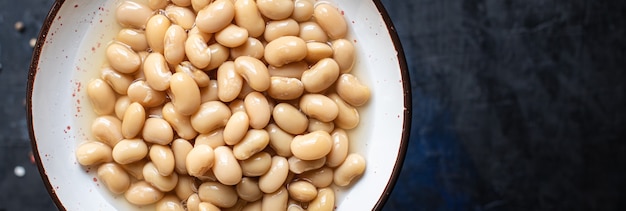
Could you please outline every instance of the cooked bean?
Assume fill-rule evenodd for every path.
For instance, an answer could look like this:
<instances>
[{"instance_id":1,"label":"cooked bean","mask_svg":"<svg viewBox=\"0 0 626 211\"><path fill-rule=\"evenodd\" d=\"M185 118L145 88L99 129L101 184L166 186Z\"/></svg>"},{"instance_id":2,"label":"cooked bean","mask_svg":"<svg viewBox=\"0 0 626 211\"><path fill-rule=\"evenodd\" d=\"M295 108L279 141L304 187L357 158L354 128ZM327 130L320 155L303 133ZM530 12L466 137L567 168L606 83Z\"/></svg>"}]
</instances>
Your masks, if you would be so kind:
<instances>
[{"instance_id":1,"label":"cooked bean","mask_svg":"<svg viewBox=\"0 0 626 211\"><path fill-rule=\"evenodd\" d=\"M84 166L86 166L108 162L112 161L112 151L111 147L101 142L95 141L92 141L81 144L75 151L77 162Z\"/></svg>"},{"instance_id":2,"label":"cooked bean","mask_svg":"<svg viewBox=\"0 0 626 211\"><path fill-rule=\"evenodd\" d=\"M354 107L346 102L338 95L334 93L329 95L329 99L330 98L337 104L338 108L338 117L334 120L334 124L338 127L344 129L352 129L356 127L360 122L360 118L358 110Z\"/></svg>"},{"instance_id":3,"label":"cooked bean","mask_svg":"<svg viewBox=\"0 0 626 211\"><path fill-rule=\"evenodd\" d=\"M211 55L211 60L209 64L204 70L212 70L219 67L229 58L230 50L224 46L218 43L214 43L214 44L209 45L209 47Z\"/></svg>"},{"instance_id":4,"label":"cooked bean","mask_svg":"<svg viewBox=\"0 0 626 211\"><path fill-rule=\"evenodd\" d=\"M232 113L239 112L237 111L241 111L245 112L245 110L244 103L242 99L235 99L229 103L229 107Z\"/></svg>"},{"instance_id":5,"label":"cooked bean","mask_svg":"<svg viewBox=\"0 0 626 211\"><path fill-rule=\"evenodd\" d=\"M143 106L136 102L132 102L128 107L125 112L122 122L122 135L126 138L130 139L136 137L140 133L145 122L146 116L146 112Z\"/></svg>"},{"instance_id":6,"label":"cooked bean","mask_svg":"<svg viewBox=\"0 0 626 211\"><path fill-rule=\"evenodd\" d=\"M273 20L281 20L289 17L292 13L294 8L294 4L292 0L257 0L257 6L261 14L266 17Z\"/></svg>"},{"instance_id":7,"label":"cooked bean","mask_svg":"<svg viewBox=\"0 0 626 211\"><path fill-rule=\"evenodd\" d=\"M164 192L168 192L174 189L178 182L178 173L173 172L169 175L165 176L161 175L156 167L153 162L147 162L143 169L143 174L145 181L149 183L153 186L159 190Z\"/></svg>"},{"instance_id":8,"label":"cooked bean","mask_svg":"<svg viewBox=\"0 0 626 211\"><path fill-rule=\"evenodd\" d=\"M338 167L336 169L334 173L334 178L333 180L336 185L341 186L346 186L350 184L353 179L363 174L365 170L366 165L365 160L361 155L354 153L348 155L342 164Z\"/></svg>"},{"instance_id":9,"label":"cooked bean","mask_svg":"<svg viewBox=\"0 0 626 211\"><path fill-rule=\"evenodd\" d=\"M197 112L191 115L191 123L193 128L200 133L207 133L221 127L224 127L228 121L231 115L230 109L223 103L219 101L210 101L202 104Z\"/></svg>"},{"instance_id":10,"label":"cooked bean","mask_svg":"<svg viewBox=\"0 0 626 211\"><path fill-rule=\"evenodd\" d=\"M299 106L303 113L307 114L309 117L317 119L324 122L329 122L333 120L337 117L338 112L338 108L336 104L331 99L324 95L318 94L306 94L301 97L299 102Z\"/></svg>"},{"instance_id":11,"label":"cooked bean","mask_svg":"<svg viewBox=\"0 0 626 211\"><path fill-rule=\"evenodd\" d=\"M244 160L249 158L253 155L262 150L266 147L269 142L269 135L266 130L260 129L250 129L243 138L240 142L233 146L233 150L234 156L239 160Z\"/></svg>"},{"instance_id":12,"label":"cooked bean","mask_svg":"<svg viewBox=\"0 0 626 211\"><path fill-rule=\"evenodd\" d=\"M355 62L355 48L352 42L345 39L338 39L333 41L331 45L332 47L333 53L332 57L338 64L342 73L349 73L352 69Z\"/></svg>"},{"instance_id":13,"label":"cooked bean","mask_svg":"<svg viewBox=\"0 0 626 211\"><path fill-rule=\"evenodd\" d=\"M125 193L125 197L127 201L133 204L138 205L147 205L155 203L165 196L163 192L162 192L145 181L144 180L133 183Z\"/></svg>"},{"instance_id":14,"label":"cooked bean","mask_svg":"<svg viewBox=\"0 0 626 211\"><path fill-rule=\"evenodd\" d=\"M219 100L218 93L218 84L217 80L210 80L209 85L200 89L201 97L201 102L204 103L211 101L214 101Z\"/></svg>"},{"instance_id":15,"label":"cooked bean","mask_svg":"<svg viewBox=\"0 0 626 211\"><path fill-rule=\"evenodd\" d=\"M263 196L263 192L259 189L258 180L257 178L251 177L244 177L239 184L236 185L236 191L239 197L244 200L251 202L261 199Z\"/></svg>"},{"instance_id":16,"label":"cooked bean","mask_svg":"<svg viewBox=\"0 0 626 211\"><path fill-rule=\"evenodd\" d=\"M95 79L88 84L87 89L87 94L89 98L94 110L96 114L101 115L105 115L113 113L115 106L115 101L116 97L115 92L111 87L111 86L101 79Z\"/></svg>"},{"instance_id":17,"label":"cooked bean","mask_svg":"<svg viewBox=\"0 0 626 211\"><path fill-rule=\"evenodd\" d=\"M202 9L197 13L196 18L196 24L199 30L206 33L215 33L221 30L230 24L233 19L235 15L235 9L233 3L229 0L217 0Z\"/></svg>"},{"instance_id":18,"label":"cooked bean","mask_svg":"<svg viewBox=\"0 0 626 211\"><path fill-rule=\"evenodd\" d=\"M148 45L146 36L144 31L142 30L127 28L125 28L120 30L116 36L115 40L124 44L128 45L132 50L136 52L140 51L144 51L148 49L149 45Z\"/></svg>"},{"instance_id":19,"label":"cooked bean","mask_svg":"<svg viewBox=\"0 0 626 211\"><path fill-rule=\"evenodd\" d=\"M169 1L167 0L148 0L148 6L152 9L154 10L163 9L169 4Z\"/></svg>"},{"instance_id":20,"label":"cooked bean","mask_svg":"<svg viewBox=\"0 0 626 211\"><path fill-rule=\"evenodd\" d=\"M198 176L196 176L196 178L203 182L207 182L208 181L212 182L216 182L217 180L212 169L209 169L205 174Z\"/></svg>"},{"instance_id":21,"label":"cooked bean","mask_svg":"<svg viewBox=\"0 0 626 211\"><path fill-rule=\"evenodd\" d=\"M190 30L193 26L195 23L196 15L193 10L192 10L186 6L190 6L189 5L183 6L179 5L175 6L174 5L170 5L165 8L165 14L172 22L173 23L180 26L184 29L186 30Z\"/></svg>"},{"instance_id":22,"label":"cooked bean","mask_svg":"<svg viewBox=\"0 0 626 211\"><path fill-rule=\"evenodd\" d=\"M180 175L189 174L187 173L186 164L186 158L189 153L193 148L192 144L188 141L184 139L175 139L171 144L171 148L174 158L175 168L176 172L180 174Z\"/></svg>"},{"instance_id":23,"label":"cooked bean","mask_svg":"<svg viewBox=\"0 0 626 211\"><path fill-rule=\"evenodd\" d=\"M150 53L145 60L143 69L144 75L146 79L146 83L152 88L157 91L164 91L169 89L170 81L172 74L169 68L164 56L160 53Z\"/></svg>"},{"instance_id":24,"label":"cooked bean","mask_svg":"<svg viewBox=\"0 0 626 211\"><path fill-rule=\"evenodd\" d=\"M225 208L231 207L236 204L238 197L234 187L225 185L218 182L203 182L198 189L198 194L200 199L204 202L209 202L215 205L220 207Z\"/></svg>"},{"instance_id":25,"label":"cooked bean","mask_svg":"<svg viewBox=\"0 0 626 211\"><path fill-rule=\"evenodd\" d=\"M129 187L131 182L129 176L123 168L119 164L113 163L104 163L98 167L97 172L98 178L104 183L108 190L115 194L121 194L125 192Z\"/></svg>"},{"instance_id":26,"label":"cooked bean","mask_svg":"<svg viewBox=\"0 0 626 211\"><path fill-rule=\"evenodd\" d=\"M286 158L279 156L273 156L272 159L272 163L270 168L268 172L259 178L259 188L265 193L272 193L278 190L283 184L288 176L289 172L288 162Z\"/></svg>"},{"instance_id":27,"label":"cooked bean","mask_svg":"<svg viewBox=\"0 0 626 211\"><path fill-rule=\"evenodd\" d=\"M163 106L162 104L155 107L147 108L146 108L147 113L146 113L148 117L161 118L163 117L162 110L163 112ZM172 102L167 102L170 103Z\"/></svg>"},{"instance_id":28,"label":"cooked bean","mask_svg":"<svg viewBox=\"0 0 626 211\"><path fill-rule=\"evenodd\" d=\"M326 33L317 22L313 21L309 21L307 22L301 23L299 24L300 30L299 35L304 41L309 42L313 41L314 42L319 42L324 43L328 42L329 39L327 34Z\"/></svg>"},{"instance_id":29,"label":"cooked bean","mask_svg":"<svg viewBox=\"0 0 626 211\"><path fill-rule=\"evenodd\" d=\"M289 184L288 186L289 196L290 196L294 199L301 202L309 202L313 200L317 195L317 189L314 185L309 182L302 180L298 181L296 181Z\"/></svg>"},{"instance_id":30,"label":"cooked bean","mask_svg":"<svg viewBox=\"0 0 626 211\"><path fill-rule=\"evenodd\" d=\"M255 92L255 90L250 87L248 83L243 83L242 89L238 96L236 97L239 99L245 99L245 97L249 94L253 92ZM269 104L269 99L268 102ZM271 105L270 108L271 110Z\"/></svg>"},{"instance_id":31,"label":"cooked bean","mask_svg":"<svg viewBox=\"0 0 626 211\"><path fill-rule=\"evenodd\" d=\"M144 141L140 139L125 139L118 142L115 146L112 151L112 156L115 161L120 164L129 164L142 159L146 157L148 153L148 147Z\"/></svg>"},{"instance_id":32,"label":"cooked bean","mask_svg":"<svg viewBox=\"0 0 626 211\"><path fill-rule=\"evenodd\" d=\"M215 205L209 202L201 202L198 207L199 211L220 211L221 209Z\"/></svg>"},{"instance_id":33,"label":"cooked bean","mask_svg":"<svg viewBox=\"0 0 626 211\"><path fill-rule=\"evenodd\" d=\"M294 3L294 9L292 14L291 17L295 20L299 22L304 22L310 20L313 14L313 12L314 6L312 2L308 0L295 0Z\"/></svg>"},{"instance_id":34,"label":"cooked bean","mask_svg":"<svg viewBox=\"0 0 626 211\"><path fill-rule=\"evenodd\" d=\"M168 194L169 195L165 195L162 199L157 202L156 203L156 208L155 206L156 211L183 211L185 210L183 205L180 200L176 195Z\"/></svg>"},{"instance_id":35,"label":"cooked bean","mask_svg":"<svg viewBox=\"0 0 626 211\"><path fill-rule=\"evenodd\" d=\"M256 200L258 201L251 202L246 205L242 210L243 211L262 211L262 200Z\"/></svg>"},{"instance_id":36,"label":"cooked bean","mask_svg":"<svg viewBox=\"0 0 626 211\"><path fill-rule=\"evenodd\" d=\"M106 81L115 92L122 95L126 95L127 93L128 88L133 81L134 79L132 76L125 74L120 73L116 71L110 67L106 66L108 67L103 67L101 70L101 78Z\"/></svg>"},{"instance_id":37,"label":"cooked bean","mask_svg":"<svg viewBox=\"0 0 626 211\"><path fill-rule=\"evenodd\" d=\"M286 77L300 79L303 72L308 69L308 64L304 61L300 61L298 62L294 62L284 65L280 67L271 66L271 64L268 68L268 72L270 73L270 76L282 77Z\"/></svg>"},{"instance_id":38,"label":"cooked bean","mask_svg":"<svg viewBox=\"0 0 626 211\"><path fill-rule=\"evenodd\" d=\"M164 49L164 42L165 34L167 30L171 24L171 21L165 16L160 14L156 14L149 19L147 23L145 28L146 36L149 46L153 52L157 52L162 54Z\"/></svg>"},{"instance_id":39,"label":"cooked bean","mask_svg":"<svg viewBox=\"0 0 626 211\"><path fill-rule=\"evenodd\" d=\"M123 1L116 9L116 19L119 24L125 27L131 27L139 29L145 28L147 20L152 16L153 12L148 6L134 1Z\"/></svg>"},{"instance_id":40,"label":"cooked bean","mask_svg":"<svg viewBox=\"0 0 626 211\"><path fill-rule=\"evenodd\" d=\"M287 203L289 198L289 194L286 188L281 186L278 190L272 193L265 193L262 200L262 210L287 210Z\"/></svg>"},{"instance_id":41,"label":"cooked bean","mask_svg":"<svg viewBox=\"0 0 626 211\"><path fill-rule=\"evenodd\" d=\"M233 59L237 58L241 56L248 56L253 57L257 59L261 59L263 57L264 51L264 47L262 43L258 39L251 37L249 37L245 43L237 47L230 49L230 55ZM252 1L250 0L241 0L244 1Z\"/></svg>"},{"instance_id":42,"label":"cooked bean","mask_svg":"<svg viewBox=\"0 0 626 211\"><path fill-rule=\"evenodd\" d=\"M276 39L268 43L265 48L264 56L267 63L273 66L279 67L289 63L294 62L300 61L306 57L307 50L306 49L306 44L304 40L298 37L294 36L285 36Z\"/></svg>"},{"instance_id":43,"label":"cooked bean","mask_svg":"<svg viewBox=\"0 0 626 211\"><path fill-rule=\"evenodd\" d=\"M285 36L298 36L299 32L299 23L294 20L289 18L287 19L281 20L269 21L264 32L264 37L267 42L270 42L280 37Z\"/></svg>"},{"instance_id":44,"label":"cooked bean","mask_svg":"<svg viewBox=\"0 0 626 211\"><path fill-rule=\"evenodd\" d=\"M234 20L237 25L246 29L251 37L258 37L264 33L265 27L265 22L262 17L258 10L256 2L253 0L239 0L234 2L235 12Z\"/></svg>"},{"instance_id":45,"label":"cooked bean","mask_svg":"<svg viewBox=\"0 0 626 211\"><path fill-rule=\"evenodd\" d=\"M230 61L224 63L217 69L217 80L218 88L217 90L219 99L224 102L229 102L235 99L239 94L243 85L243 79L236 71L234 62Z\"/></svg>"},{"instance_id":46,"label":"cooked bean","mask_svg":"<svg viewBox=\"0 0 626 211\"><path fill-rule=\"evenodd\" d=\"M234 145L240 142L243 137L245 136L249 126L249 120L248 116L245 111L239 111L233 113L229 120L224 129L224 142L229 145Z\"/></svg>"},{"instance_id":47,"label":"cooked bean","mask_svg":"<svg viewBox=\"0 0 626 211\"><path fill-rule=\"evenodd\" d=\"M143 180L143 168L148 161L147 159L143 159L127 164L121 164L122 167L129 175L138 180Z\"/></svg>"},{"instance_id":48,"label":"cooked bean","mask_svg":"<svg viewBox=\"0 0 626 211\"><path fill-rule=\"evenodd\" d=\"M224 146L220 146L214 149L214 155L215 156L214 163L212 169L215 175L219 182L226 185L235 185L241 181L242 175L242 169L237 160L234 156L232 151L230 147Z\"/></svg>"},{"instance_id":49,"label":"cooked bean","mask_svg":"<svg viewBox=\"0 0 626 211\"><path fill-rule=\"evenodd\" d=\"M310 202L307 210L314 211L330 211L334 210L335 206L335 194L332 188L322 188L318 190L317 196L314 200Z\"/></svg>"},{"instance_id":50,"label":"cooked bean","mask_svg":"<svg viewBox=\"0 0 626 211\"><path fill-rule=\"evenodd\" d=\"M178 72L182 72L188 75L193 78L198 87L202 88L210 85L210 78L207 74L207 73L202 70L197 68L190 63L192 62L187 61L183 61L175 67L175 71Z\"/></svg>"},{"instance_id":51,"label":"cooked bean","mask_svg":"<svg viewBox=\"0 0 626 211\"><path fill-rule=\"evenodd\" d=\"M244 176L250 177L254 177L263 175L264 174L270 169L272 160L270 154L266 152L259 152L246 159L241 161L240 164Z\"/></svg>"},{"instance_id":52,"label":"cooked bean","mask_svg":"<svg viewBox=\"0 0 626 211\"><path fill-rule=\"evenodd\" d=\"M292 134L300 134L306 131L308 124L308 119L305 114L301 112L295 107L290 104L286 103L281 103L276 105L273 111L272 117L277 125L283 130Z\"/></svg>"},{"instance_id":53,"label":"cooked bean","mask_svg":"<svg viewBox=\"0 0 626 211\"><path fill-rule=\"evenodd\" d=\"M197 85L193 79L188 75L184 73L175 73L172 77L170 81L170 89L171 93L170 98L173 105L177 112L183 115L190 115L196 112L200 106L200 91Z\"/></svg>"},{"instance_id":54,"label":"cooked bean","mask_svg":"<svg viewBox=\"0 0 626 211\"><path fill-rule=\"evenodd\" d=\"M270 123L266 128L270 137L270 147L279 155L285 157L290 157L292 156L291 147L291 143L294 137L294 136L282 130L280 127L273 123Z\"/></svg>"},{"instance_id":55,"label":"cooked bean","mask_svg":"<svg viewBox=\"0 0 626 211\"><path fill-rule=\"evenodd\" d=\"M208 66L211 61L211 55L210 50L207 44L207 40L205 40L202 36L195 34L189 34L185 43L185 52L187 57L192 64L198 68L204 68Z\"/></svg>"},{"instance_id":56,"label":"cooked bean","mask_svg":"<svg viewBox=\"0 0 626 211\"><path fill-rule=\"evenodd\" d=\"M292 100L297 98L301 96L304 91L304 86L300 80L296 78L283 77L275 76L271 76L270 79L270 86L267 92L269 96L275 99L280 100Z\"/></svg>"},{"instance_id":57,"label":"cooked bean","mask_svg":"<svg viewBox=\"0 0 626 211\"><path fill-rule=\"evenodd\" d=\"M185 173L183 174L179 174L177 186L175 187L174 191L176 195L179 199L186 199L188 198L196 192L198 186L196 183L195 178L190 176Z\"/></svg>"},{"instance_id":58,"label":"cooked bean","mask_svg":"<svg viewBox=\"0 0 626 211\"><path fill-rule=\"evenodd\" d=\"M269 103L263 94L256 92L252 92L245 97L244 102L244 106L249 118L250 122L250 126L255 129L260 129L265 127L269 122L271 115L271 111Z\"/></svg>"},{"instance_id":59,"label":"cooked bean","mask_svg":"<svg viewBox=\"0 0 626 211\"><path fill-rule=\"evenodd\" d=\"M123 117L127 108L131 103L131 101L129 97L127 96L120 96L117 100L116 99L114 111L115 109L115 116L119 119L123 119Z\"/></svg>"},{"instance_id":60,"label":"cooked bean","mask_svg":"<svg viewBox=\"0 0 626 211\"><path fill-rule=\"evenodd\" d=\"M311 119L310 118L309 123L307 130L309 132L320 131L324 131L330 133L335 129L334 126L334 122L323 122L319 120L315 119Z\"/></svg>"},{"instance_id":61,"label":"cooked bean","mask_svg":"<svg viewBox=\"0 0 626 211\"><path fill-rule=\"evenodd\" d=\"M330 151L332 147L332 139L329 133L322 131L316 131L303 135L299 135L295 137L291 143L291 150L294 156L300 159L305 160L314 160L319 159L327 155Z\"/></svg>"},{"instance_id":62,"label":"cooked bean","mask_svg":"<svg viewBox=\"0 0 626 211\"><path fill-rule=\"evenodd\" d=\"M308 92L314 93L318 93L326 89L332 85L337 79L339 75L339 67L333 59L329 58L323 58L314 65L310 69L303 72L301 80L304 86L304 89Z\"/></svg>"},{"instance_id":63,"label":"cooked bean","mask_svg":"<svg viewBox=\"0 0 626 211\"><path fill-rule=\"evenodd\" d=\"M186 158L186 168L189 175L197 177L204 175L208 170L210 170L214 163L214 154L213 150L210 146L206 145L196 145L188 154Z\"/></svg>"},{"instance_id":64,"label":"cooked bean","mask_svg":"<svg viewBox=\"0 0 626 211\"><path fill-rule=\"evenodd\" d=\"M170 143L173 139L173 130L168 122L161 118L154 117L146 119L143 129L142 134L143 139L147 142L157 144L166 145Z\"/></svg>"},{"instance_id":65,"label":"cooked bean","mask_svg":"<svg viewBox=\"0 0 626 211\"><path fill-rule=\"evenodd\" d=\"M328 3L320 3L315 6L313 16L317 22L321 27L328 35L332 39L337 39L344 38L347 33L347 24L343 16L336 7L333 6Z\"/></svg>"},{"instance_id":66,"label":"cooked bean","mask_svg":"<svg viewBox=\"0 0 626 211\"><path fill-rule=\"evenodd\" d=\"M307 55L304 60L310 63L316 63L321 60L325 58L329 58L334 55L333 54L333 49L328 44L319 42L307 42Z\"/></svg>"},{"instance_id":67,"label":"cooked bean","mask_svg":"<svg viewBox=\"0 0 626 211\"><path fill-rule=\"evenodd\" d=\"M311 160L302 160L294 156L293 156L288 159L290 171L297 174L300 174L306 171L308 171L320 168L326 163L326 157L323 157L319 159Z\"/></svg>"},{"instance_id":68,"label":"cooked bean","mask_svg":"<svg viewBox=\"0 0 626 211\"><path fill-rule=\"evenodd\" d=\"M191 6L191 0L171 0L171 1L174 5L182 7L186 7Z\"/></svg>"},{"instance_id":69,"label":"cooked bean","mask_svg":"<svg viewBox=\"0 0 626 211\"><path fill-rule=\"evenodd\" d=\"M248 31L244 28L238 26L234 24L230 24L221 30L215 33L215 39L216 41L224 46L228 47L233 48L243 45L247 40L248 36Z\"/></svg>"},{"instance_id":70,"label":"cooked bean","mask_svg":"<svg viewBox=\"0 0 626 211\"><path fill-rule=\"evenodd\" d=\"M114 147L119 141L123 139L123 136L121 130L121 121L115 117L111 116L99 116L92 122L91 129L92 134L97 140L110 146L110 147Z\"/></svg>"},{"instance_id":71,"label":"cooked bean","mask_svg":"<svg viewBox=\"0 0 626 211\"><path fill-rule=\"evenodd\" d=\"M349 146L349 139L347 133L342 129L337 129L331 133L333 144L332 148L329 154L327 155L326 164L329 167L336 167L342 164L346 158L348 154Z\"/></svg>"},{"instance_id":72,"label":"cooked bean","mask_svg":"<svg viewBox=\"0 0 626 211\"><path fill-rule=\"evenodd\" d=\"M172 24L167 30L164 37L164 51L163 56L164 54L165 59L169 64L176 65L182 62L185 58L185 42L187 39L187 34L184 28L178 25Z\"/></svg>"},{"instance_id":73,"label":"cooked bean","mask_svg":"<svg viewBox=\"0 0 626 211\"><path fill-rule=\"evenodd\" d=\"M186 205L187 211L199 211L199 205L201 202L201 201L197 193L195 193L191 195L186 199Z\"/></svg>"},{"instance_id":74,"label":"cooked bean","mask_svg":"<svg viewBox=\"0 0 626 211\"><path fill-rule=\"evenodd\" d=\"M191 0L191 5L193 9L196 13L199 11L204 8L212 2L212 0Z\"/></svg>"},{"instance_id":75,"label":"cooked bean","mask_svg":"<svg viewBox=\"0 0 626 211\"><path fill-rule=\"evenodd\" d=\"M195 142L194 146L203 144L209 146L214 149L220 146L222 146L226 145L224 141L223 129L218 129L209 133L201 134L200 134L195 138Z\"/></svg>"},{"instance_id":76,"label":"cooked bean","mask_svg":"<svg viewBox=\"0 0 626 211\"><path fill-rule=\"evenodd\" d=\"M132 102L138 102L147 108L159 106L165 102L166 96L165 92L155 90L144 81L139 80L132 83L129 87L127 92L129 97Z\"/></svg>"},{"instance_id":77,"label":"cooked bean","mask_svg":"<svg viewBox=\"0 0 626 211\"><path fill-rule=\"evenodd\" d=\"M199 133L192 127L191 123L190 116L186 116L178 112L174 107L173 102L169 102L164 105L162 109L162 113L163 119L167 121L178 136L184 139L190 140L195 138Z\"/></svg>"},{"instance_id":78,"label":"cooked bean","mask_svg":"<svg viewBox=\"0 0 626 211\"><path fill-rule=\"evenodd\" d=\"M360 106L366 103L369 99L371 94L369 88L360 82L354 75L345 73L341 75L337 81L336 85L336 89L337 93L343 100L351 105L356 106Z\"/></svg>"},{"instance_id":79,"label":"cooked bean","mask_svg":"<svg viewBox=\"0 0 626 211\"><path fill-rule=\"evenodd\" d=\"M250 87L255 90L260 92L268 89L270 84L270 78L268 70L264 63L258 59L253 57L247 56L241 56L236 58L234 62L236 72L240 74Z\"/></svg>"},{"instance_id":80,"label":"cooked bean","mask_svg":"<svg viewBox=\"0 0 626 211\"><path fill-rule=\"evenodd\" d=\"M149 153L149 157L152 162L158 171L159 174L163 176L168 176L174 172L175 166L175 161L174 154L172 150L169 146L166 146L155 144L150 147Z\"/></svg>"},{"instance_id":81,"label":"cooked bean","mask_svg":"<svg viewBox=\"0 0 626 211\"><path fill-rule=\"evenodd\" d=\"M290 198L288 202L287 209L287 211L306 211L304 210L306 209L302 208L301 203L297 201Z\"/></svg>"}]
</instances>

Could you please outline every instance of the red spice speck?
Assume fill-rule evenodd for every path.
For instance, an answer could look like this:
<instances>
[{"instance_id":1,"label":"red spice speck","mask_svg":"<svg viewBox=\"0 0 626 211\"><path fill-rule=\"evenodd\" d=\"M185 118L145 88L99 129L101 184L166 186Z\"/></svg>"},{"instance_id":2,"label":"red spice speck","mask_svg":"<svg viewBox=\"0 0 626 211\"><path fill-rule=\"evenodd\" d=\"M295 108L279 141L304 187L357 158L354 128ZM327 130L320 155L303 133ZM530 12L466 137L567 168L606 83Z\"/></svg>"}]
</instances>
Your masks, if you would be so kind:
<instances>
[{"instance_id":1,"label":"red spice speck","mask_svg":"<svg viewBox=\"0 0 626 211\"><path fill-rule=\"evenodd\" d=\"M71 129L71 126L68 125L66 128L68 131Z\"/></svg>"},{"instance_id":2,"label":"red spice speck","mask_svg":"<svg viewBox=\"0 0 626 211\"><path fill-rule=\"evenodd\" d=\"M352 41L355 43L357 43L357 40L355 39Z\"/></svg>"},{"instance_id":3,"label":"red spice speck","mask_svg":"<svg viewBox=\"0 0 626 211\"><path fill-rule=\"evenodd\" d=\"M101 43L99 41L97 44L98 49L100 46L101 48Z\"/></svg>"},{"instance_id":4,"label":"red spice speck","mask_svg":"<svg viewBox=\"0 0 626 211\"><path fill-rule=\"evenodd\" d=\"M59 188L59 186L57 186L54 188L58 190Z\"/></svg>"},{"instance_id":5,"label":"red spice speck","mask_svg":"<svg viewBox=\"0 0 626 211\"><path fill-rule=\"evenodd\" d=\"M344 11L342 9L341 11L341 15L344 15Z\"/></svg>"},{"instance_id":6,"label":"red spice speck","mask_svg":"<svg viewBox=\"0 0 626 211\"><path fill-rule=\"evenodd\" d=\"M101 23L104 21L101 19L98 21Z\"/></svg>"},{"instance_id":7,"label":"red spice speck","mask_svg":"<svg viewBox=\"0 0 626 211\"><path fill-rule=\"evenodd\" d=\"M95 47L92 47L91 49L94 53L96 49L95 48Z\"/></svg>"},{"instance_id":8,"label":"red spice speck","mask_svg":"<svg viewBox=\"0 0 626 211\"><path fill-rule=\"evenodd\" d=\"M78 4L76 4L75 3L74 8L77 8L78 6Z\"/></svg>"},{"instance_id":9,"label":"red spice speck","mask_svg":"<svg viewBox=\"0 0 626 211\"><path fill-rule=\"evenodd\" d=\"M77 99L77 104L80 104L80 99ZM68 127L69 127L69 126L68 125Z\"/></svg>"},{"instance_id":10,"label":"red spice speck","mask_svg":"<svg viewBox=\"0 0 626 211\"><path fill-rule=\"evenodd\" d=\"M35 159L33 154L31 151L29 154L29 160L33 165L35 163Z\"/></svg>"},{"instance_id":11,"label":"red spice speck","mask_svg":"<svg viewBox=\"0 0 626 211\"><path fill-rule=\"evenodd\" d=\"M96 182L98 181L96 177L93 177L93 181Z\"/></svg>"}]
</instances>

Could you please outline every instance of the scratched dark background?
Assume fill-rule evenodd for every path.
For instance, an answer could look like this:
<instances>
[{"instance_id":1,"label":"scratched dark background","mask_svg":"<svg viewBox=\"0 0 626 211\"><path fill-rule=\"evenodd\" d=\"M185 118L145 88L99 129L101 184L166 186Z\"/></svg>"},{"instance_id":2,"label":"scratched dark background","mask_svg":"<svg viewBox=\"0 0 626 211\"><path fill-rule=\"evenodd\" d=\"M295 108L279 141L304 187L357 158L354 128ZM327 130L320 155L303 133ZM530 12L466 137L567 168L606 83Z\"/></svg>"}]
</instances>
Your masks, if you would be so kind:
<instances>
[{"instance_id":1,"label":"scratched dark background","mask_svg":"<svg viewBox=\"0 0 626 211\"><path fill-rule=\"evenodd\" d=\"M410 72L413 97L413 122L408 152L397 185L383 210L624 210L626 203L626 87L626 1L575 0L383 0L402 42ZM27 73L32 50L27 41L36 36L52 0L27 0L23 1L0 1L0 93L4 94L0 108L0 211L27 210L55 210L35 166L29 162L30 145L27 130L24 102ZM13 171L16 166L25 167L25 175L19 178ZM13 24L21 20L26 27L20 32L15 30Z\"/></svg>"}]
</instances>

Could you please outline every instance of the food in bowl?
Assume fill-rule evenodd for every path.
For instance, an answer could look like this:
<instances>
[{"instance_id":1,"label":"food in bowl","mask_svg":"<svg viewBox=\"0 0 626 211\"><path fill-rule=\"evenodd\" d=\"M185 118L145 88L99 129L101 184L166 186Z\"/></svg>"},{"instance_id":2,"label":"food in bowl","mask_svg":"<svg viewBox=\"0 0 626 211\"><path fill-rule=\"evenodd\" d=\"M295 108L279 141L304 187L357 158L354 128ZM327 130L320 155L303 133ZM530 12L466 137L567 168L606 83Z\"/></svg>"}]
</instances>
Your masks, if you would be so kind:
<instances>
[{"instance_id":1,"label":"food in bowl","mask_svg":"<svg viewBox=\"0 0 626 211\"><path fill-rule=\"evenodd\" d=\"M346 131L356 128L360 121L358 108L370 100L370 90L352 74L355 58L354 43L346 39L348 26L340 10L330 3L305 0L290 1L217 0L191 6L191 1L155 1L143 2L127 0L119 3L115 9L117 23L122 27L113 41L107 44L104 63L99 77L90 81L85 91L97 116L91 124L91 132L95 139L80 144L75 151L77 160L81 165L96 167L98 178L112 194L121 194L130 203L142 206L155 204L158 211L173 207L190 210L204 209L259 207L268 210L300 209L331 210L335 209L335 192L330 186L348 186L365 171L365 160L362 155L349 151L351 140Z\"/></svg>"}]
</instances>

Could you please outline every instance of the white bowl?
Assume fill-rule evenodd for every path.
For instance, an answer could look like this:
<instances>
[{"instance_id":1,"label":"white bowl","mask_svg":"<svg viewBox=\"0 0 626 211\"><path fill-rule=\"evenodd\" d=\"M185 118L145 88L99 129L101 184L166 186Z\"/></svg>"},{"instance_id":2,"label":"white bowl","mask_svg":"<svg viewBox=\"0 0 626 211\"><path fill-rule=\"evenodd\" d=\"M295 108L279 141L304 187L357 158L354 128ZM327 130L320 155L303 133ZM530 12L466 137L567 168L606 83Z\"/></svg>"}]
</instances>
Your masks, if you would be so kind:
<instances>
[{"instance_id":1,"label":"white bowl","mask_svg":"<svg viewBox=\"0 0 626 211\"><path fill-rule=\"evenodd\" d=\"M112 40L119 27L114 21L114 6L121 0L98 1L76 0L58 0L53 5L40 33L34 52L29 75L27 99L31 142L41 175L57 207L64 210L128 210L136 207L125 201L123 196L114 196L96 179L95 169L83 167L77 163L74 150L81 141L94 140L90 134L90 122L95 116L85 93L85 87L89 80L97 77L107 43ZM401 168L408 141L411 105L410 83L403 53L396 33L380 1L345 0L335 2L342 10L350 29L349 38L354 41L358 54L353 73L372 90L372 97L367 105L359 109L362 120L358 128L350 131L351 150L364 156L367 162L366 171L356 183L346 188L333 188L337 191L336 202L337 210L362 210L381 209L392 189Z\"/></svg>"}]
</instances>

